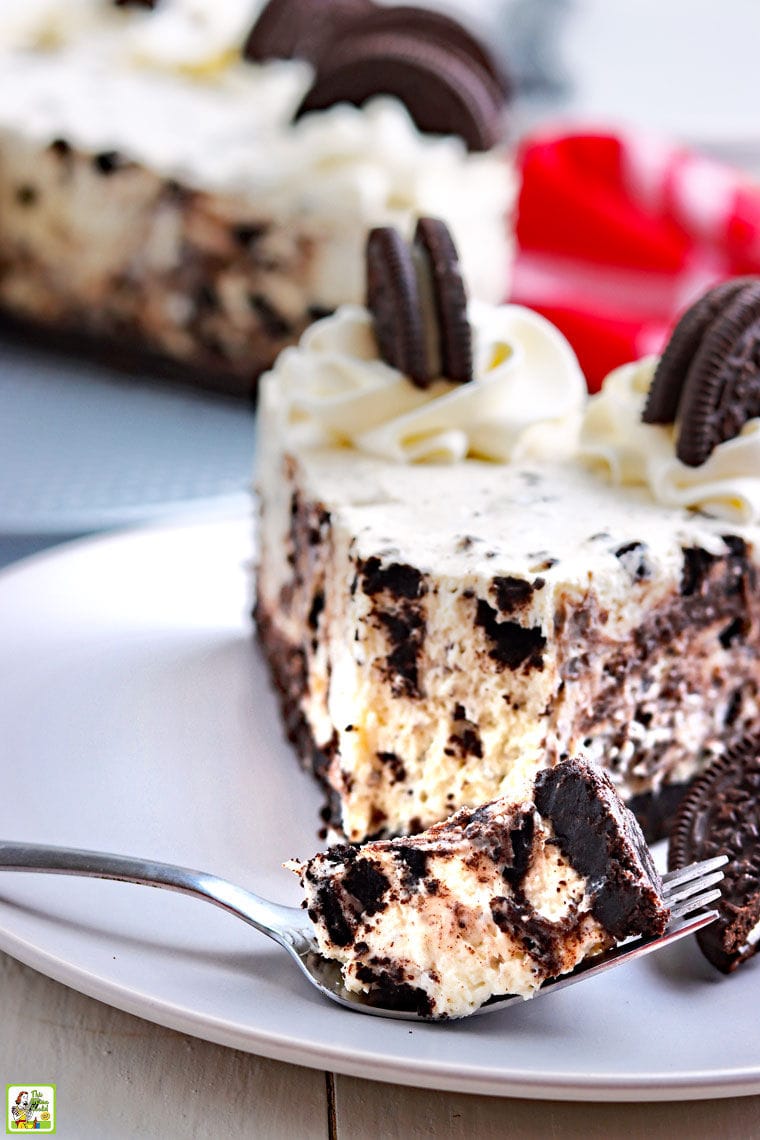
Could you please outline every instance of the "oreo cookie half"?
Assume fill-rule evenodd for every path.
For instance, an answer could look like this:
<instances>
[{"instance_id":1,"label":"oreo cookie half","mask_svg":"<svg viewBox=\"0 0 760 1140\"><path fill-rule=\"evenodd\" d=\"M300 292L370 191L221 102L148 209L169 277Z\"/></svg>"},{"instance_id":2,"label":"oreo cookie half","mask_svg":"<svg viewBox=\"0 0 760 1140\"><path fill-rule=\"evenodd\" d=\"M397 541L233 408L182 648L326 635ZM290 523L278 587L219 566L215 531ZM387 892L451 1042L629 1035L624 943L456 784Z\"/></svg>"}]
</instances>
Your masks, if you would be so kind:
<instances>
[{"instance_id":1,"label":"oreo cookie half","mask_svg":"<svg viewBox=\"0 0 760 1140\"><path fill-rule=\"evenodd\" d=\"M455 19L439 11L411 6L395 5L391 7L377 7L362 20L361 28L364 33L380 31L400 31L426 41L436 43L445 49L467 56L475 66L486 72L498 85L505 100L513 95L513 84L511 78L491 54L485 45Z\"/></svg>"},{"instance_id":2,"label":"oreo cookie half","mask_svg":"<svg viewBox=\"0 0 760 1140\"><path fill-rule=\"evenodd\" d=\"M760 732L745 738L714 763L695 781L677 812L669 844L668 859L669 869L676 869L695 861L726 853L729 859L723 881L718 920L698 932L697 939L704 955L722 972L730 973L760 949Z\"/></svg>"},{"instance_id":3,"label":"oreo cookie half","mask_svg":"<svg viewBox=\"0 0 760 1140\"><path fill-rule=\"evenodd\" d=\"M319 69L314 85L307 93L296 113L296 117L343 102L360 106L372 97L383 94L394 96L404 104L419 130L430 133L461 136L470 151L488 150L502 140L504 97L498 82L468 55L403 30L366 32L358 25L335 43Z\"/></svg>"},{"instance_id":4,"label":"oreo cookie half","mask_svg":"<svg viewBox=\"0 0 760 1140\"><path fill-rule=\"evenodd\" d=\"M691 466L700 466L718 444L737 436L746 422L760 414L760 278L740 290L727 305L722 314L714 319L707 331L689 369L679 404L679 429L676 453L682 462Z\"/></svg>"},{"instance_id":5,"label":"oreo cookie half","mask_svg":"<svg viewBox=\"0 0 760 1140\"><path fill-rule=\"evenodd\" d=\"M398 231L391 227L376 227L369 232L366 253L367 279L367 305L374 318L374 328L381 356L384 361L405 374L418 386L426 387L431 378L427 364L422 310L417 277L409 247Z\"/></svg>"},{"instance_id":6,"label":"oreo cookie half","mask_svg":"<svg viewBox=\"0 0 760 1140\"><path fill-rule=\"evenodd\" d=\"M303 59L318 67L334 39L342 33L343 29L357 19L375 11L376 6L373 0L269 0L262 10L249 34L243 49L243 57L252 62L264 62L271 59Z\"/></svg>"},{"instance_id":7,"label":"oreo cookie half","mask_svg":"<svg viewBox=\"0 0 760 1140\"><path fill-rule=\"evenodd\" d=\"M412 251L422 265L428 267L432 282L432 298L435 312L434 318L437 328L438 366L432 374L461 383L471 381L473 372L472 336L467 316L467 297L457 251L448 228L443 221L433 218L419 218L415 232Z\"/></svg>"},{"instance_id":8,"label":"oreo cookie half","mask_svg":"<svg viewBox=\"0 0 760 1140\"><path fill-rule=\"evenodd\" d=\"M685 311L677 323L665 348L655 371L642 417L643 421L650 424L667 424L675 421L683 388L689 368L705 334L714 320L752 278L740 278L724 282L712 288Z\"/></svg>"}]
</instances>

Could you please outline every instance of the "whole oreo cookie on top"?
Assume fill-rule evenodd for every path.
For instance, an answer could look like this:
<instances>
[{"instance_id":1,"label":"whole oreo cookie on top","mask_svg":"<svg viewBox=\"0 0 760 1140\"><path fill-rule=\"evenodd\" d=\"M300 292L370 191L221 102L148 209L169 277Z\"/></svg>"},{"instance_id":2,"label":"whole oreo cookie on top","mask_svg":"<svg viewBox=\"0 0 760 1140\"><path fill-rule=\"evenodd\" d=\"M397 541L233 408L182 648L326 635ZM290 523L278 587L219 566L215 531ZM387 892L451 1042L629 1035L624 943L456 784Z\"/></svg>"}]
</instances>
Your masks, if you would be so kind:
<instances>
[{"instance_id":1,"label":"whole oreo cookie on top","mask_svg":"<svg viewBox=\"0 0 760 1140\"><path fill-rule=\"evenodd\" d=\"M746 422L760 415L760 277L739 290L710 325L691 363L679 404L679 429L677 455L687 465L698 466L705 462L717 445L737 436Z\"/></svg>"},{"instance_id":2,"label":"whole oreo cookie on top","mask_svg":"<svg viewBox=\"0 0 760 1140\"><path fill-rule=\"evenodd\" d=\"M710 290L685 312L677 324L657 366L642 417L645 423L676 423L676 455L686 465L699 466L707 460L716 446L737 436L747 421L760 415L760 277L741 277L724 282Z\"/></svg>"},{"instance_id":3,"label":"whole oreo cookie on top","mask_svg":"<svg viewBox=\"0 0 760 1140\"><path fill-rule=\"evenodd\" d=\"M252 62L264 62L271 59L304 59L318 68L333 42L353 21L374 11L376 6L373 0L268 0L248 35L243 51L244 58Z\"/></svg>"},{"instance_id":4,"label":"whole oreo cookie on top","mask_svg":"<svg viewBox=\"0 0 760 1140\"><path fill-rule=\"evenodd\" d=\"M417 386L425 387L432 378L428 372L422 309L417 278L409 247L398 231L391 227L376 227L369 232L366 251L367 285L367 305L373 317L375 333L382 359L409 377Z\"/></svg>"},{"instance_id":5,"label":"whole oreo cookie on top","mask_svg":"<svg viewBox=\"0 0 760 1140\"><path fill-rule=\"evenodd\" d=\"M242 55L255 63L274 58L298 58L307 60L315 68L315 79L296 112L296 117L343 102L359 106L376 95L391 95L403 102L420 131L461 137L472 151L487 150L503 140L505 106L512 93L512 82L483 44L451 16L415 6L385 7L370 0L268 0L249 34Z\"/></svg>"},{"instance_id":6,"label":"whole oreo cookie on top","mask_svg":"<svg viewBox=\"0 0 760 1140\"><path fill-rule=\"evenodd\" d=\"M642 417L644 422L666 424L675 422L681 395L689 368L705 334L716 317L720 315L724 308L751 279L739 278L723 282L709 290L684 312L675 326L656 368Z\"/></svg>"},{"instance_id":7,"label":"whole oreo cookie on top","mask_svg":"<svg viewBox=\"0 0 760 1140\"><path fill-rule=\"evenodd\" d=\"M705 956L722 972L730 973L760 949L760 732L746 737L715 762L695 781L677 812L669 843L668 860L670 870L693 862L722 854L728 855L717 921L699 931L697 940Z\"/></svg>"},{"instance_id":8,"label":"whole oreo cookie on top","mask_svg":"<svg viewBox=\"0 0 760 1140\"><path fill-rule=\"evenodd\" d=\"M414 239L410 246L393 227L377 227L370 232L366 252L367 274L367 306L371 313L381 358L388 364L402 372L418 387L425 388L435 379L442 378L461 383L472 380L471 330L467 318L467 298L456 248L446 224L439 219L423 218L418 221Z\"/></svg>"},{"instance_id":9,"label":"whole oreo cookie on top","mask_svg":"<svg viewBox=\"0 0 760 1140\"><path fill-rule=\"evenodd\" d=\"M491 53L485 44L470 32L458 21L445 13L428 8L400 5L385 8L374 4L374 10L362 18L361 29L363 33L394 30L437 44L446 49L468 57L474 66L486 72L498 86L504 99L510 98L513 93L513 83L511 78Z\"/></svg>"},{"instance_id":10,"label":"whole oreo cookie on top","mask_svg":"<svg viewBox=\"0 0 760 1140\"><path fill-rule=\"evenodd\" d=\"M485 151L502 142L504 97L496 80L467 55L402 30L366 32L360 26L343 36L323 62L312 87L307 93L296 113L296 117L343 102L360 106L377 95L393 96L403 103L419 129L429 133L461 136L470 151Z\"/></svg>"},{"instance_id":11,"label":"whole oreo cookie on top","mask_svg":"<svg viewBox=\"0 0 760 1140\"><path fill-rule=\"evenodd\" d=\"M439 219L425 217L418 220L413 242L413 250L429 269L432 282L432 298L435 311L434 320L438 331L439 367L436 373L458 383L466 383L473 378L472 332L467 316L467 298L457 251L447 226Z\"/></svg>"}]
</instances>

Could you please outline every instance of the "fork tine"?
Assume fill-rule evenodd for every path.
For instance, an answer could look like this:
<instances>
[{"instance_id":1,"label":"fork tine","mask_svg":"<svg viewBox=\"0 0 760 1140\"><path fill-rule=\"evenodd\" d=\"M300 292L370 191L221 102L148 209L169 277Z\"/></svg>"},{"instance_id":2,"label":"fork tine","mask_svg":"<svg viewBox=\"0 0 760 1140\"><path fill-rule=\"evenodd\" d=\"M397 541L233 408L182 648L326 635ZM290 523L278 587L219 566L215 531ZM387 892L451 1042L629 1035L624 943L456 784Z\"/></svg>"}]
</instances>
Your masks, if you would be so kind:
<instances>
[{"instance_id":1,"label":"fork tine","mask_svg":"<svg viewBox=\"0 0 760 1140\"><path fill-rule=\"evenodd\" d=\"M699 878L702 874L706 874L725 866L728 862L728 857L724 855L719 855L703 861L690 864L684 867L667 872L661 876L662 882L666 893L674 890L683 883Z\"/></svg>"},{"instance_id":2,"label":"fork tine","mask_svg":"<svg viewBox=\"0 0 760 1140\"><path fill-rule=\"evenodd\" d=\"M691 896L678 902L674 905L670 907L670 922L684 917L688 915L694 914L711 903L716 902L720 899L721 895L720 889L716 888L715 889L706 891L702 894Z\"/></svg>"},{"instance_id":3,"label":"fork tine","mask_svg":"<svg viewBox=\"0 0 760 1140\"><path fill-rule=\"evenodd\" d=\"M667 905L671 906L715 885L723 880L724 874L722 869L713 872L705 876L680 885L673 889L663 891L663 898Z\"/></svg>"}]
</instances>

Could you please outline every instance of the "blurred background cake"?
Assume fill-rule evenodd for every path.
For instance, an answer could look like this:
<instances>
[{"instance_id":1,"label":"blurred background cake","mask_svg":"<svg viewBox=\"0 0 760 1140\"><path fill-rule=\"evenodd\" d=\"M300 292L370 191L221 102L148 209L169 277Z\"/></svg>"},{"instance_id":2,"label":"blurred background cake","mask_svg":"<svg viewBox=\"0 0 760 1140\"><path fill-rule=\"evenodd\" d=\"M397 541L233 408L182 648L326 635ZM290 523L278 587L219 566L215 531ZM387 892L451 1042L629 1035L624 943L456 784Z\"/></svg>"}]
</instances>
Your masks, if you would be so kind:
<instances>
[{"instance_id":1,"label":"blurred background cake","mask_svg":"<svg viewBox=\"0 0 760 1140\"><path fill-rule=\"evenodd\" d=\"M372 3L336 4L261 3L257 0L158 0L154 3L99 0L8 0L0 11L0 311L13 322L103 346L127 366L147 362L209 387L248 395L259 372L313 320L344 302L362 300L362 251L369 226L390 223L408 231L417 215L430 212L445 217L456 235L473 295L497 302L508 291L514 182L505 141L509 84L500 68L462 26L426 10L382 8Z\"/></svg>"}]
</instances>

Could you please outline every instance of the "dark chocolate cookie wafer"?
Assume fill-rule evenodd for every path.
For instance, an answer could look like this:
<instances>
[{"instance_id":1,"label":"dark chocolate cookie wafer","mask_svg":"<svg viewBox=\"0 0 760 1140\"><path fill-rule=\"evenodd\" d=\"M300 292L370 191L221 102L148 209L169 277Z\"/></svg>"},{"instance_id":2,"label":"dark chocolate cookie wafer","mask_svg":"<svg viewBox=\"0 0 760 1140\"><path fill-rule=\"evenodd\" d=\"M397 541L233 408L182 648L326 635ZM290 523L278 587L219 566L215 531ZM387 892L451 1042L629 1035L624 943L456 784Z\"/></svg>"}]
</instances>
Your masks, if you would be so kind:
<instances>
[{"instance_id":1,"label":"dark chocolate cookie wafer","mask_svg":"<svg viewBox=\"0 0 760 1140\"><path fill-rule=\"evenodd\" d=\"M689 369L681 396L678 412L679 427L676 454L681 461L690 466L700 466L718 444L736 436L747 421L760 415L760 277L743 287L728 304L722 314L714 319L705 335Z\"/></svg>"},{"instance_id":2,"label":"dark chocolate cookie wafer","mask_svg":"<svg viewBox=\"0 0 760 1140\"><path fill-rule=\"evenodd\" d=\"M502 140L504 97L498 83L486 70L465 54L402 31L366 33L358 26L340 38L320 67L314 84L303 99L295 117L344 101L359 106L372 97L383 94L397 97L405 106L419 129L428 133L459 135L471 151L488 150Z\"/></svg>"},{"instance_id":3,"label":"dark chocolate cookie wafer","mask_svg":"<svg viewBox=\"0 0 760 1140\"><path fill-rule=\"evenodd\" d=\"M473 372L472 341L471 329L467 317L467 297L457 251L448 228L443 221L433 218L420 218L414 236L414 247L425 259L430 268L432 283L432 294L439 339L440 366L435 373L457 382L463 383L471 380Z\"/></svg>"},{"instance_id":4,"label":"dark chocolate cookie wafer","mask_svg":"<svg viewBox=\"0 0 760 1140\"><path fill-rule=\"evenodd\" d=\"M362 20L361 29L363 33L382 31L400 31L428 42L435 42L447 50L468 56L477 67L487 72L498 85L505 100L513 95L513 84L511 78L491 54L486 46L455 19L439 11L411 6L395 5L391 7L377 7Z\"/></svg>"},{"instance_id":5,"label":"dark chocolate cookie wafer","mask_svg":"<svg viewBox=\"0 0 760 1140\"><path fill-rule=\"evenodd\" d=\"M318 67L335 38L341 35L346 26L375 10L374 0L270 0L264 7L249 34L243 50L243 57L253 62L263 62L270 59L303 59Z\"/></svg>"},{"instance_id":6,"label":"dark chocolate cookie wafer","mask_svg":"<svg viewBox=\"0 0 760 1140\"><path fill-rule=\"evenodd\" d=\"M642 418L644 422L652 424L666 424L675 422L681 395L688 371L704 336L715 319L725 307L754 278L737 278L722 283L711 289L685 311L677 323L659 361L651 384Z\"/></svg>"},{"instance_id":7,"label":"dark chocolate cookie wafer","mask_svg":"<svg viewBox=\"0 0 760 1140\"><path fill-rule=\"evenodd\" d=\"M425 333L417 279L409 246L393 227L377 227L370 231L367 243L366 259L367 267L367 305L374 319L374 327L382 360L406 374L417 386L426 387L432 378L428 372Z\"/></svg>"},{"instance_id":8,"label":"dark chocolate cookie wafer","mask_svg":"<svg viewBox=\"0 0 760 1140\"><path fill-rule=\"evenodd\" d=\"M760 775L760 732L747 737L721 757L695 782L678 810L670 840L668 858L670 870L724 853L729 859L723 881L718 920L697 933L698 942L705 956L722 972L729 973L760 949Z\"/></svg>"}]
</instances>

